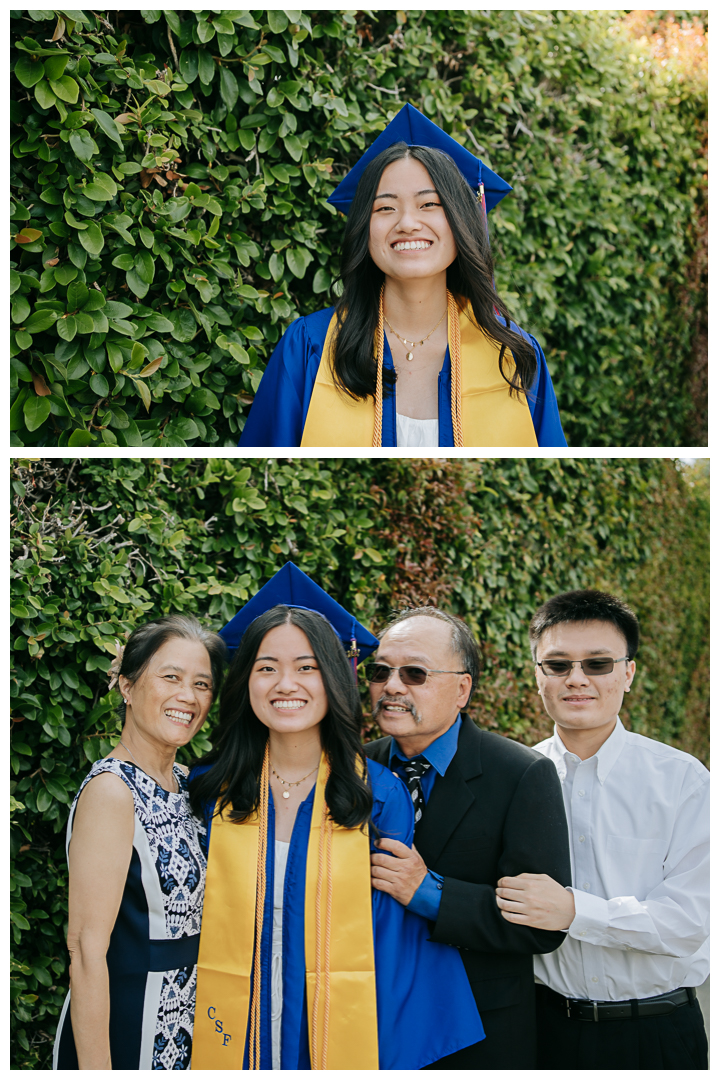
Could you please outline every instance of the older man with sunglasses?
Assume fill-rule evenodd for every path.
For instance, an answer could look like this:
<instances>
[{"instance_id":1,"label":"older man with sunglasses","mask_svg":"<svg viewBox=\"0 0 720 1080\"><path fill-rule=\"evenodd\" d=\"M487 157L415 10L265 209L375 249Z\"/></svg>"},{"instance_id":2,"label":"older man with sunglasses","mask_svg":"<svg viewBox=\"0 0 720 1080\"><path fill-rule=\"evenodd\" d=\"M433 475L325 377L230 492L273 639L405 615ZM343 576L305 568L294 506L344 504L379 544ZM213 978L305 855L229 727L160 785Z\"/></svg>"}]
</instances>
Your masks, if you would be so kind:
<instances>
[{"instance_id":1,"label":"older man with sunglasses","mask_svg":"<svg viewBox=\"0 0 720 1080\"><path fill-rule=\"evenodd\" d=\"M618 715L633 681L640 628L633 612L620 599L592 590L579 590L553 597L536 612L529 629L539 693L555 725L554 736L535 747L556 767L563 789L573 861L573 888L565 889L545 875L503 876L497 891L499 908L512 925L569 932L557 953L535 957L538 1005L538 1068L556 1070L707 1069L707 1042L695 988L706 980L709 968L709 773L697 759L668 745L627 731Z\"/></svg>"},{"instance_id":2,"label":"older man with sunglasses","mask_svg":"<svg viewBox=\"0 0 720 1080\"><path fill-rule=\"evenodd\" d=\"M432 607L406 611L383 631L374 663L366 664L374 715L386 737L367 746L368 754L389 767L407 783L415 806L416 827L414 848L388 838L380 842L387 854L373 854L372 884L433 922L432 940L459 947L486 1033L485 1040L427 1067L442 1069L519 1069L535 1067L535 1008L532 954L556 950L564 939L564 932L512 924L503 918L494 892L499 878L528 872L554 879L560 890L571 882L567 828L560 785L553 763L530 749L477 727L459 711L467 705L479 673L479 651L465 623Z\"/></svg>"}]
</instances>

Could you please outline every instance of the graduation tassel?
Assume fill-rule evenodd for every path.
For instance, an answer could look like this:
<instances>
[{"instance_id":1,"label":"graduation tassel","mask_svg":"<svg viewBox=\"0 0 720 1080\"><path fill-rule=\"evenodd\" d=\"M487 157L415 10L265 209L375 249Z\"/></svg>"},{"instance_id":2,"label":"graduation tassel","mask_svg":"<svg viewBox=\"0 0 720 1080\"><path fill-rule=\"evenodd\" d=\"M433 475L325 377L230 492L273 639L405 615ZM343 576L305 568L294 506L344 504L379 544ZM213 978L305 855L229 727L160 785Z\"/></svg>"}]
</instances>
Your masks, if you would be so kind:
<instances>
[{"instance_id":1,"label":"graduation tassel","mask_svg":"<svg viewBox=\"0 0 720 1080\"><path fill-rule=\"evenodd\" d=\"M347 653L350 660L351 667L354 678L356 685L358 680L357 673L359 650L357 646L356 633L355 629L356 625L356 621L353 617L351 635L351 646Z\"/></svg>"}]
</instances>

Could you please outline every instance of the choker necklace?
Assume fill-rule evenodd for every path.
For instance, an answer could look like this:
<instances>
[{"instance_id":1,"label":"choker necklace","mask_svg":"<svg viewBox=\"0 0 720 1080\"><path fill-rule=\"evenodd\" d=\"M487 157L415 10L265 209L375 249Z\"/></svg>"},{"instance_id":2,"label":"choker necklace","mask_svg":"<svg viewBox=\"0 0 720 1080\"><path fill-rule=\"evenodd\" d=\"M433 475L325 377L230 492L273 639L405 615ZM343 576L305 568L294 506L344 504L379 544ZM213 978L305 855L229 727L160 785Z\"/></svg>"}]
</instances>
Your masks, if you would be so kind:
<instances>
[{"instance_id":1,"label":"choker necklace","mask_svg":"<svg viewBox=\"0 0 720 1080\"><path fill-rule=\"evenodd\" d=\"M406 361L413 361L413 355L412 348L423 344L436 330L443 318L447 315L448 310L446 307L446 312L442 315L431 331L424 336L423 339L416 342L401 337L394 329L387 318L386 314L384 314L384 320L388 327L395 336L406 345L410 344L411 348L406 354Z\"/></svg>"},{"instance_id":2,"label":"choker necklace","mask_svg":"<svg viewBox=\"0 0 720 1080\"><path fill-rule=\"evenodd\" d=\"M135 764L144 772L146 771L139 764L132 753L126 745L120 739L118 744L122 746L130 756ZM180 790L178 781L173 773L173 778L175 782L177 789L178 794ZM159 783L153 775L148 773L147 774L157 781L155 783ZM162 784L159 785L162 787Z\"/></svg>"},{"instance_id":3,"label":"choker necklace","mask_svg":"<svg viewBox=\"0 0 720 1080\"><path fill-rule=\"evenodd\" d=\"M273 774L280 782L284 786L290 788L298 786L319 768L319 764L312 769L309 773L299 780L295 782L289 782L283 779L275 770L271 763L270 764L271 770ZM290 795L290 791L283 791L281 796L285 799L289 799Z\"/></svg>"}]
</instances>

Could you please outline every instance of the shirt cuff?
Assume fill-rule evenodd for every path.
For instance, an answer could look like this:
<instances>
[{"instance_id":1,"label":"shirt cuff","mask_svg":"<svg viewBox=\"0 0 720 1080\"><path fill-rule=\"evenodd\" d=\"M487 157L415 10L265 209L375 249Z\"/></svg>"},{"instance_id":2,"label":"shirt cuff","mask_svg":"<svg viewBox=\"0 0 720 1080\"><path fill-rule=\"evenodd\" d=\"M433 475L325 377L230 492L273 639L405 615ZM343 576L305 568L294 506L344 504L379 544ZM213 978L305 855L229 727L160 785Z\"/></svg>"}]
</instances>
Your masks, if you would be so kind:
<instances>
[{"instance_id":1,"label":"shirt cuff","mask_svg":"<svg viewBox=\"0 0 720 1080\"><path fill-rule=\"evenodd\" d=\"M609 925L608 903L607 899L571 888L575 902L575 916L567 932L571 938L582 940L599 931L605 931Z\"/></svg>"},{"instance_id":2,"label":"shirt cuff","mask_svg":"<svg viewBox=\"0 0 720 1080\"><path fill-rule=\"evenodd\" d=\"M407 906L408 910L433 922L437 921L442 894L443 878L429 870Z\"/></svg>"}]
</instances>

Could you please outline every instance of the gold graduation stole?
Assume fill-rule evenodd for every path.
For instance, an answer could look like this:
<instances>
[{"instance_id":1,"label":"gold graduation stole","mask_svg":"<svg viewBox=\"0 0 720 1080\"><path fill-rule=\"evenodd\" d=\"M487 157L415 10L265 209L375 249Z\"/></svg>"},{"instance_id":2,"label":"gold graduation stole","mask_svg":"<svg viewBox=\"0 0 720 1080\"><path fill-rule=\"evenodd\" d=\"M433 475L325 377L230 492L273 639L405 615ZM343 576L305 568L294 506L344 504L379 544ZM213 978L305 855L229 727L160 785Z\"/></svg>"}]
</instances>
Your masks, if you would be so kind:
<instances>
[{"instance_id":1,"label":"gold graduation stole","mask_svg":"<svg viewBox=\"0 0 720 1080\"><path fill-rule=\"evenodd\" d=\"M368 829L336 827L329 818L324 794L330 768L323 752L315 791L307 856L305 904L305 957L311 1065L312 1069L379 1069ZM223 814L213 818L197 972L197 991L192 1056L192 1069L242 1069L246 1035L249 1029L249 1068L260 1069L260 963L253 965L254 946L261 940L265 889L269 771L269 746L265 749L259 810L243 823L236 823Z\"/></svg>"},{"instance_id":2,"label":"gold graduation stole","mask_svg":"<svg viewBox=\"0 0 720 1080\"><path fill-rule=\"evenodd\" d=\"M526 396L510 396L508 384L501 376L498 365L500 345L487 337L468 317L463 308L458 308L459 335L449 334L453 372L453 396L460 404L462 440L459 445L479 447L536 447L538 443ZM333 382L332 365L337 318L334 313L326 335L321 361L311 398L300 446L374 446L373 433L375 426L375 404L372 397L356 401L338 390ZM507 351L502 364L508 377L512 375L513 363ZM452 338L457 336L460 340L460 360L453 355L459 348Z\"/></svg>"}]
</instances>

